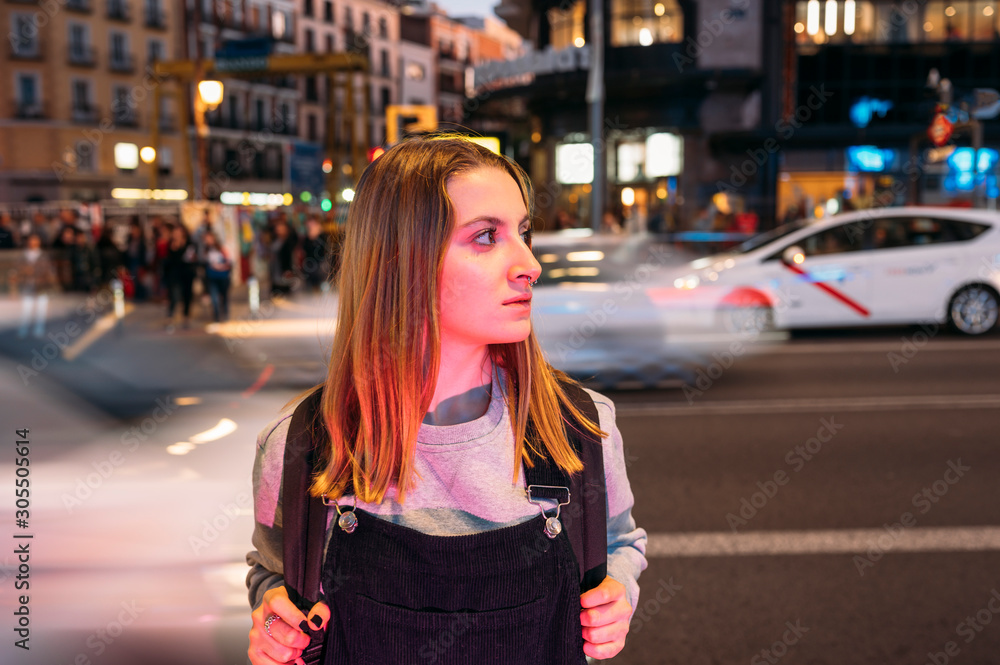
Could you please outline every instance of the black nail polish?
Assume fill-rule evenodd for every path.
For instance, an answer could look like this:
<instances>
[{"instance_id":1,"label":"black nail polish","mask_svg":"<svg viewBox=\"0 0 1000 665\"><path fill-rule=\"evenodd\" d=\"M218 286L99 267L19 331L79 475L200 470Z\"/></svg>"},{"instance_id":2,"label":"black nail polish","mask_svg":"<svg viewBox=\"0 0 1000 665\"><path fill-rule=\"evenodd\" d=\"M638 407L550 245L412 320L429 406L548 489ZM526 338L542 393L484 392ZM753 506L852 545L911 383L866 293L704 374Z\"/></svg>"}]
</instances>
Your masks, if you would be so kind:
<instances>
[{"instance_id":1,"label":"black nail polish","mask_svg":"<svg viewBox=\"0 0 1000 665\"><path fill-rule=\"evenodd\" d=\"M299 625L299 629L303 632L308 632L309 630L309 626L306 620L303 620Z\"/></svg>"},{"instance_id":2,"label":"black nail polish","mask_svg":"<svg viewBox=\"0 0 1000 665\"><path fill-rule=\"evenodd\" d=\"M312 619L311 620L316 627L319 627L322 623L322 618L318 615L314 615Z\"/></svg>"}]
</instances>

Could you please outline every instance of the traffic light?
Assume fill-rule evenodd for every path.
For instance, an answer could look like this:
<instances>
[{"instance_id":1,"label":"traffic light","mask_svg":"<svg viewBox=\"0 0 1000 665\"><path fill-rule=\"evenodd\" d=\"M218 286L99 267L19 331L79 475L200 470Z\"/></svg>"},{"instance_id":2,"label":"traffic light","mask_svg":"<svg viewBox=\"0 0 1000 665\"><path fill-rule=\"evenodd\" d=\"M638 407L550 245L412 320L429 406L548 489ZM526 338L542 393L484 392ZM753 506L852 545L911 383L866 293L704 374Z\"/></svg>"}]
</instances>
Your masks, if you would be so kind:
<instances>
[{"instance_id":1,"label":"traffic light","mask_svg":"<svg viewBox=\"0 0 1000 665\"><path fill-rule=\"evenodd\" d=\"M325 159L322 164L322 169L324 173L328 174L332 172L333 168L333 163L331 159Z\"/></svg>"},{"instance_id":2,"label":"traffic light","mask_svg":"<svg viewBox=\"0 0 1000 665\"><path fill-rule=\"evenodd\" d=\"M381 156L386 151L381 146L377 146L372 148L368 150L368 161L369 163L373 162Z\"/></svg>"}]
</instances>

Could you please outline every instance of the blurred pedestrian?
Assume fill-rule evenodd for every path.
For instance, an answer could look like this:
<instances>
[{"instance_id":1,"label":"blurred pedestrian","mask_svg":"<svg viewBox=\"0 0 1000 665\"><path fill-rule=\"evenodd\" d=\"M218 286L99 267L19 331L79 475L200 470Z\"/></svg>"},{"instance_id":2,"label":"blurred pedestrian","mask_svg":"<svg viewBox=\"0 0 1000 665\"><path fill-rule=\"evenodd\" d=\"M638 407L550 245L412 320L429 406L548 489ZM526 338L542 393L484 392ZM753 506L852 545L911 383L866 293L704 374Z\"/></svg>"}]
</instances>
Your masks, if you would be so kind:
<instances>
[{"instance_id":1,"label":"blurred pedestrian","mask_svg":"<svg viewBox=\"0 0 1000 665\"><path fill-rule=\"evenodd\" d=\"M631 517L633 501L611 400L582 388L546 362L531 327L531 290L542 269L531 253L531 180L514 162L462 138L409 139L393 147L365 169L350 209L340 275L338 322L325 383L288 405L259 435L254 468L255 524L248 582L253 609L249 656L253 665L298 662L312 630L325 631L326 663L402 663L427 650L427 640L460 625L456 648L433 653L440 665L499 662L515 665L581 665L590 657L611 658L623 648L643 568L646 536ZM299 549L283 549L283 535L306 516L301 501L316 507L319 527ZM314 603L320 584L297 585L306 598L289 598L297 567L319 560L322 598ZM301 459L311 440L316 447L317 463L284 477L284 459ZM581 498L583 477L594 483L597 503ZM565 531L554 507L564 501L573 505L564 509ZM535 492L554 491L543 504Z\"/></svg>"},{"instance_id":2,"label":"blurred pedestrian","mask_svg":"<svg viewBox=\"0 0 1000 665\"><path fill-rule=\"evenodd\" d=\"M274 237L271 244L269 254L271 286L272 292L283 295L287 295L291 293L295 282L294 265L295 240L291 233L288 223L280 219L274 226Z\"/></svg>"},{"instance_id":3,"label":"blurred pedestrian","mask_svg":"<svg viewBox=\"0 0 1000 665\"><path fill-rule=\"evenodd\" d=\"M310 290L315 291L322 289L327 283L330 274L329 255L329 243L320 223L315 217L310 217L306 224L307 228L302 240L302 272L305 283Z\"/></svg>"},{"instance_id":4,"label":"blurred pedestrian","mask_svg":"<svg viewBox=\"0 0 1000 665\"><path fill-rule=\"evenodd\" d=\"M177 224L173 229L164 264L164 278L168 292L167 331L174 332L175 310L179 304L182 308L182 328L187 329L189 325L191 304L193 299L193 286L197 265L197 248L190 239L188 231L182 224Z\"/></svg>"},{"instance_id":5,"label":"blurred pedestrian","mask_svg":"<svg viewBox=\"0 0 1000 665\"><path fill-rule=\"evenodd\" d=\"M144 280L148 264L147 246L142 227L138 219L134 218L129 222L129 234L123 257L124 265L131 282L131 290L126 286L126 293L130 290L136 302L144 302L147 296Z\"/></svg>"},{"instance_id":6,"label":"blurred pedestrian","mask_svg":"<svg viewBox=\"0 0 1000 665\"><path fill-rule=\"evenodd\" d=\"M160 224L154 224L152 259L150 270L153 276L153 291L152 298L157 302L163 302L167 297L167 291L163 273L165 260L168 252L168 248L174 224L168 222L164 222L159 218L154 219Z\"/></svg>"},{"instance_id":7,"label":"blurred pedestrian","mask_svg":"<svg viewBox=\"0 0 1000 665\"><path fill-rule=\"evenodd\" d=\"M78 292L89 293L94 287L100 270L98 257L95 248L91 246L89 234L78 228L75 232L75 243L69 250L69 259L72 277L70 290Z\"/></svg>"},{"instance_id":8,"label":"blurred pedestrian","mask_svg":"<svg viewBox=\"0 0 1000 665\"><path fill-rule=\"evenodd\" d=\"M17 266L13 281L20 295L22 303L22 311L18 335L21 339L26 337L33 324L33 337L42 338L45 332L45 324L50 293L56 288L57 278L55 269L50 259L43 249L40 236L36 234L31 234Z\"/></svg>"},{"instance_id":9,"label":"blurred pedestrian","mask_svg":"<svg viewBox=\"0 0 1000 665\"><path fill-rule=\"evenodd\" d=\"M0 250L7 249L14 249L18 247L18 235L11 215L5 211L0 214Z\"/></svg>"},{"instance_id":10,"label":"blurred pedestrian","mask_svg":"<svg viewBox=\"0 0 1000 665\"><path fill-rule=\"evenodd\" d=\"M97 256L99 267L99 283L104 286L119 275L119 271L123 265L123 254L121 250L114 242L112 228L106 224L102 230L96 246Z\"/></svg>"},{"instance_id":11,"label":"blurred pedestrian","mask_svg":"<svg viewBox=\"0 0 1000 665\"><path fill-rule=\"evenodd\" d=\"M204 247L206 284L213 308L213 320L217 322L229 320L229 295L231 284L232 261L226 248L220 244L217 236L211 231L204 233L202 239Z\"/></svg>"}]
</instances>

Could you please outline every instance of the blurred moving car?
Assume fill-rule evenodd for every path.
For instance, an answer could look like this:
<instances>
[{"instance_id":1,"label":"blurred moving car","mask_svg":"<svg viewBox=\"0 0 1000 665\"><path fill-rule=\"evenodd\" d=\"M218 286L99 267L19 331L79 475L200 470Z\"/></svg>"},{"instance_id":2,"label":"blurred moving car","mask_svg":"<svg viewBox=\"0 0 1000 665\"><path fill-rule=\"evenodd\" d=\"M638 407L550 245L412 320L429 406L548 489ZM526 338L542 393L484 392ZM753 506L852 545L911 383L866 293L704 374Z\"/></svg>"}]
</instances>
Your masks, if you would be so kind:
<instances>
[{"instance_id":1,"label":"blurred moving car","mask_svg":"<svg viewBox=\"0 0 1000 665\"><path fill-rule=\"evenodd\" d=\"M602 388L623 387L628 384L650 387L688 377L691 367L698 365L704 349L693 350L668 344L668 334L671 324L664 311L653 303L648 294L670 285L674 272L689 261L692 256L648 235L602 235L584 229L534 234L533 251L543 270L533 291L532 316L535 333L550 362L556 367Z\"/></svg>"},{"instance_id":2,"label":"blurred moving car","mask_svg":"<svg viewBox=\"0 0 1000 665\"><path fill-rule=\"evenodd\" d=\"M904 324L948 324L961 333L978 336L997 326L1000 285L1000 214L994 211L950 208L902 207L856 211L816 221L792 223L753 238L733 251L692 261L675 275L672 287L652 293L652 301L673 310L675 322L683 315L688 325L702 327L720 324L733 331Z\"/></svg>"}]
</instances>

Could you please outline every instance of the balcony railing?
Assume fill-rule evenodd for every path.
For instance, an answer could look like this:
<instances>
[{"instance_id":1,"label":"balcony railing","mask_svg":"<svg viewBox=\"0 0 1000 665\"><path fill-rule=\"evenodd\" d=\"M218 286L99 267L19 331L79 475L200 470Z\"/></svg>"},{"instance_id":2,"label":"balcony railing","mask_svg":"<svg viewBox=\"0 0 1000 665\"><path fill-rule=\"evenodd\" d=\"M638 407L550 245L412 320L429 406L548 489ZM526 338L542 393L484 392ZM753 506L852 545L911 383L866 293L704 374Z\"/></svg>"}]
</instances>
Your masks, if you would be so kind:
<instances>
[{"instance_id":1,"label":"balcony railing","mask_svg":"<svg viewBox=\"0 0 1000 665\"><path fill-rule=\"evenodd\" d=\"M66 0L65 6L68 10L86 13L90 13L92 10L92 5L90 0Z\"/></svg>"},{"instance_id":2,"label":"balcony railing","mask_svg":"<svg viewBox=\"0 0 1000 665\"><path fill-rule=\"evenodd\" d=\"M133 73L135 70L135 62L132 54L124 53L123 54L113 55L109 63L109 67L111 71L121 73Z\"/></svg>"},{"instance_id":3,"label":"balcony railing","mask_svg":"<svg viewBox=\"0 0 1000 665\"><path fill-rule=\"evenodd\" d=\"M112 20L127 22L131 21L131 13L129 4L124 0L108 0L107 7L107 19Z\"/></svg>"},{"instance_id":4,"label":"balcony railing","mask_svg":"<svg viewBox=\"0 0 1000 665\"><path fill-rule=\"evenodd\" d=\"M147 6L144 11L145 25L147 28L162 29L167 29L165 12L159 7L153 7Z\"/></svg>"},{"instance_id":5,"label":"balcony railing","mask_svg":"<svg viewBox=\"0 0 1000 665\"><path fill-rule=\"evenodd\" d=\"M76 44L70 44L68 52L68 61L70 65L92 67L96 66L96 49L92 46Z\"/></svg>"},{"instance_id":6,"label":"balcony railing","mask_svg":"<svg viewBox=\"0 0 1000 665\"><path fill-rule=\"evenodd\" d=\"M39 60L43 59L41 42L38 40L31 42L11 42L10 51L10 58L13 60Z\"/></svg>"},{"instance_id":7,"label":"balcony railing","mask_svg":"<svg viewBox=\"0 0 1000 665\"><path fill-rule=\"evenodd\" d=\"M135 109L126 105L116 104L112 110L112 121L116 126L123 127L138 127L138 115Z\"/></svg>"},{"instance_id":8,"label":"balcony railing","mask_svg":"<svg viewBox=\"0 0 1000 665\"><path fill-rule=\"evenodd\" d=\"M13 103L14 108L13 113L13 117L17 119L43 119L48 117L45 106L39 101L29 103L16 100Z\"/></svg>"},{"instance_id":9,"label":"balcony railing","mask_svg":"<svg viewBox=\"0 0 1000 665\"><path fill-rule=\"evenodd\" d=\"M98 106L89 104L79 104L71 107L70 117L71 121L79 123L97 123L100 114Z\"/></svg>"}]
</instances>

